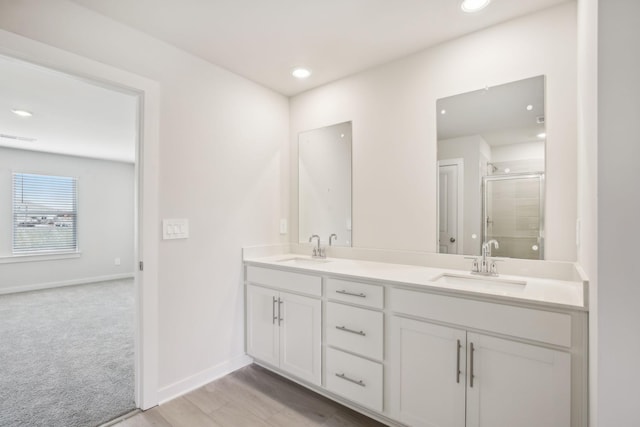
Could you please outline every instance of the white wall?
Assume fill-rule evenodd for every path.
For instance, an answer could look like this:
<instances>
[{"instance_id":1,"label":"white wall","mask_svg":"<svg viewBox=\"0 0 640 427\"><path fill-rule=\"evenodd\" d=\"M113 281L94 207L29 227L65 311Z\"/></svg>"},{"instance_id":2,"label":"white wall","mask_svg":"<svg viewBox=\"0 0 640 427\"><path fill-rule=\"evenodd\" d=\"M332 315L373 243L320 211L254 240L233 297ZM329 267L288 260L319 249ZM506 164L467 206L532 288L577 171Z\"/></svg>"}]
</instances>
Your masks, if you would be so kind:
<instances>
[{"instance_id":1,"label":"white wall","mask_svg":"<svg viewBox=\"0 0 640 427\"><path fill-rule=\"evenodd\" d=\"M598 263L597 254L598 250L597 235L597 195L598 175L597 166L598 158L597 147L598 93L597 82L598 64L597 60L598 42L597 22L598 18L598 0L578 0L578 167L578 215L580 226L578 253L578 261L589 277L589 413L591 427L597 427L598 423L598 310Z\"/></svg>"},{"instance_id":2,"label":"white wall","mask_svg":"<svg viewBox=\"0 0 640 427\"><path fill-rule=\"evenodd\" d=\"M640 239L640 170L638 163L640 156L640 84L640 51L632 45L640 38L640 27L637 20L640 15L640 2L629 0L602 0L598 4L597 155L597 266L598 400L598 424L604 427L638 425L637 407L640 396L640 370L636 369L640 353L640 281L638 277L638 243Z\"/></svg>"},{"instance_id":3,"label":"white wall","mask_svg":"<svg viewBox=\"0 0 640 427\"><path fill-rule=\"evenodd\" d=\"M546 259L575 261L576 257L575 234L577 173L576 142L576 5L572 2L566 4L490 28L296 96L291 99L291 122L292 230L298 229L294 226L297 186L297 150L294 136L302 131L349 120L353 120L353 242L356 247L399 249L436 252L436 99L538 75L546 74L547 178Z\"/></svg>"},{"instance_id":4,"label":"white wall","mask_svg":"<svg viewBox=\"0 0 640 427\"><path fill-rule=\"evenodd\" d=\"M538 142L532 142L511 144L495 146L491 148L491 162L506 162L520 160L544 159L545 155L545 144L542 140Z\"/></svg>"},{"instance_id":5,"label":"white wall","mask_svg":"<svg viewBox=\"0 0 640 427\"><path fill-rule=\"evenodd\" d=\"M191 238L184 240L162 241L159 250L159 366L160 400L165 399L241 360L244 350L242 267L240 247L244 246L288 241L287 236L279 236L279 218L288 215L288 102L287 98L159 41L65 0L0 1L0 28L20 34L159 82L161 94L160 119L160 215L164 218L189 218Z\"/></svg>"},{"instance_id":6,"label":"white wall","mask_svg":"<svg viewBox=\"0 0 640 427\"><path fill-rule=\"evenodd\" d=\"M0 281L0 292L26 290L35 288L113 278L124 275L134 275L134 164L34 152L0 147L0 222L6 226L0 228ZM11 262L12 246L11 218L12 214L12 172L21 172L76 177L78 196L78 244L82 255L78 258L49 261ZM121 266L114 265L115 258L120 258Z\"/></svg>"}]
</instances>

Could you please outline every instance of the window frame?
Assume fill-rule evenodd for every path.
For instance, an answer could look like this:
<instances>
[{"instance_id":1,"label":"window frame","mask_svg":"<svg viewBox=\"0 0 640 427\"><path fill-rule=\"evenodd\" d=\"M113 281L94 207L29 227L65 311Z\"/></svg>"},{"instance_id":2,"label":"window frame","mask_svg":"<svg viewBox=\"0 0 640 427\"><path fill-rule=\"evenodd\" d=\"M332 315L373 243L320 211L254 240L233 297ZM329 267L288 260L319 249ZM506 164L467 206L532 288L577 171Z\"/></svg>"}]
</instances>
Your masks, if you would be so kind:
<instances>
[{"instance_id":1,"label":"window frame","mask_svg":"<svg viewBox=\"0 0 640 427\"><path fill-rule=\"evenodd\" d=\"M16 261L21 259L38 258L44 260L53 259L74 258L80 255L79 220L79 180L77 176L55 174L39 172L13 171L11 173L11 250L12 258ZM21 175L33 175L42 177L63 178L73 180L74 184L74 211L74 248L63 248L24 250L16 251L15 240L17 228L16 223L15 198L16 190L15 186L16 182L16 176Z\"/></svg>"}]
</instances>

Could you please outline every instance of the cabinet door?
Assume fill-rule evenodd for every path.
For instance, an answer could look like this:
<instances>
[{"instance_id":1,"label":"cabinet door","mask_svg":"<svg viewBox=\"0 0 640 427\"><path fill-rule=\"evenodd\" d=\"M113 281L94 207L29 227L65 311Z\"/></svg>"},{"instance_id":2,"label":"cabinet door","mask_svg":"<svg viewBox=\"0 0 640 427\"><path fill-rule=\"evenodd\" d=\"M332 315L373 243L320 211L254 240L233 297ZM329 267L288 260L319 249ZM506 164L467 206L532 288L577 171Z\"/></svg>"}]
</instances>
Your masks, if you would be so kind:
<instances>
[{"instance_id":1,"label":"cabinet door","mask_svg":"<svg viewBox=\"0 0 640 427\"><path fill-rule=\"evenodd\" d=\"M563 352L468 332L469 372L467 395L467 427L515 426L520 427L566 427L570 425L571 402L571 389L570 354ZM474 377L472 384L471 377L472 372Z\"/></svg>"},{"instance_id":2,"label":"cabinet door","mask_svg":"<svg viewBox=\"0 0 640 427\"><path fill-rule=\"evenodd\" d=\"M321 384L321 300L281 292L279 304L280 324L280 368L297 377L315 384Z\"/></svg>"},{"instance_id":3,"label":"cabinet door","mask_svg":"<svg viewBox=\"0 0 640 427\"><path fill-rule=\"evenodd\" d=\"M391 322L391 342L390 367L392 371L390 377L392 382L390 401L392 416L411 426L438 427L465 427L465 331L424 322L393 316Z\"/></svg>"},{"instance_id":4,"label":"cabinet door","mask_svg":"<svg viewBox=\"0 0 640 427\"><path fill-rule=\"evenodd\" d=\"M277 292L272 290L252 285L247 285L246 320L246 337L247 353L256 358L278 367L279 341L279 331L277 319Z\"/></svg>"}]
</instances>

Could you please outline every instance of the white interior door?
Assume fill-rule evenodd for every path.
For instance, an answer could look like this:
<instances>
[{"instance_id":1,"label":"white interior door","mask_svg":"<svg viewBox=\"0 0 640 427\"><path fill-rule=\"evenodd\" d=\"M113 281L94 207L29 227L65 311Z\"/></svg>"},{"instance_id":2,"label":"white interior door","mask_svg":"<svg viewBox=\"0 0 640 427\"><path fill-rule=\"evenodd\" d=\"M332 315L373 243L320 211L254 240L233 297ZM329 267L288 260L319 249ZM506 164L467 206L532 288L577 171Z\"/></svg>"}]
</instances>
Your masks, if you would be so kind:
<instances>
[{"instance_id":1,"label":"white interior door","mask_svg":"<svg viewBox=\"0 0 640 427\"><path fill-rule=\"evenodd\" d=\"M507 426L530 427L566 427L571 425L571 381L570 354L564 352L468 332L468 348L470 352L473 345L473 356L469 355L469 376L473 373L473 385L469 377L467 391L467 427L484 427Z\"/></svg>"},{"instance_id":2,"label":"white interior door","mask_svg":"<svg viewBox=\"0 0 640 427\"><path fill-rule=\"evenodd\" d=\"M462 168L461 159L450 161L440 161L439 166L438 189L438 203L439 243L439 252L454 254L462 253L461 237L462 227L461 217L462 211L462 207L460 201L462 194L461 183L462 185Z\"/></svg>"}]
</instances>

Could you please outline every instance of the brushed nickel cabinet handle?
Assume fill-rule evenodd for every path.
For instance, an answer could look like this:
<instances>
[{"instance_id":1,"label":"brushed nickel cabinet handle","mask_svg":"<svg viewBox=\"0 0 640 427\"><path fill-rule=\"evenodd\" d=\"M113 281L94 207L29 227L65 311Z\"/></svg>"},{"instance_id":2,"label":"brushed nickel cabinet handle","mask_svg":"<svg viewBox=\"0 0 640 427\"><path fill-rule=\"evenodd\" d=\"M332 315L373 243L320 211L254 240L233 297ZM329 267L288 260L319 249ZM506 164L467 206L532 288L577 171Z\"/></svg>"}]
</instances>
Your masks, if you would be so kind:
<instances>
[{"instance_id":1,"label":"brushed nickel cabinet handle","mask_svg":"<svg viewBox=\"0 0 640 427\"><path fill-rule=\"evenodd\" d=\"M355 380L348 377L343 373L341 374L336 373L335 376L336 376L340 378L353 383L362 387L366 387L365 383L361 380Z\"/></svg>"},{"instance_id":2,"label":"brushed nickel cabinet handle","mask_svg":"<svg viewBox=\"0 0 640 427\"><path fill-rule=\"evenodd\" d=\"M470 343L470 388L473 388L474 378L474 351L475 351L473 343Z\"/></svg>"},{"instance_id":3,"label":"brushed nickel cabinet handle","mask_svg":"<svg viewBox=\"0 0 640 427\"><path fill-rule=\"evenodd\" d=\"M284 302L282 299L278 298L278 324L279 326L281 322L284 321L284 320L281 315L281 309L282 305Z\"/></svg>"},{"instance_id":4,"label":"brushed nickel cabinet handle","mask_svg":"<svg viewBox=\"0 0 640 427\"><path fill-rule=\"evenodd\" d=\"M275 313L275 308L277 300L277 299L274 295L272 303L272 315L273 319L272 323L275 324L275 322L278 318Z\"/></svg>"},{"instance_id":5,"label":"brushed nickel cabinet handle","mask_svg":"<svg viewBox=\"0 0 640 427\"><path fill-rule=\"evenodd\" d=\"M344 326L336 326L335 328L339 330L355 334L363 336L366 336L366 332L365 334L361 329L361 331L357 331L352 329L347 328Z\"/></svg>"},{"instance_id":6,"label":"brushed nickel cabinet handle","mask_svg":"<svg viewBox=\"0 0 640 427\"><path fill-rule=\"evenodd\" d=\"M337 290L334 292L338 293L353 296L364 298L366 298L366 295L363 293L352 293L345 290Z\"/></svg>"},{"instance_id":7,"label":"brushed nickel cabinet handle","mask_svg":"<svg viewBox=\"0 0 640 427\"><path fill-rule=\"evenodd\" d=\"M461 375L460 366L460 359L461 343L459 339L457 341L457 354L456 373L456 382L459 383L460 383L460 373Z\"/></svg>"}]
</instances>

